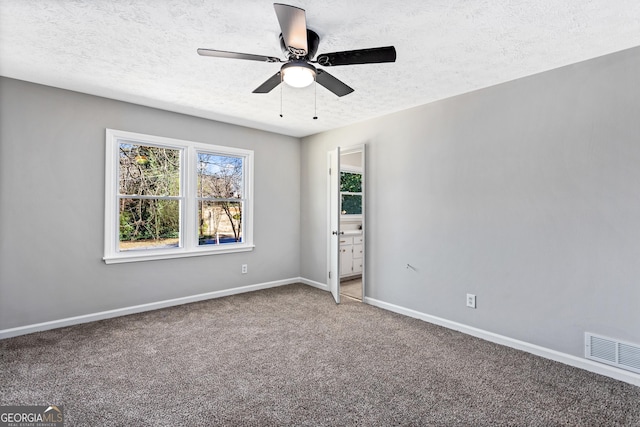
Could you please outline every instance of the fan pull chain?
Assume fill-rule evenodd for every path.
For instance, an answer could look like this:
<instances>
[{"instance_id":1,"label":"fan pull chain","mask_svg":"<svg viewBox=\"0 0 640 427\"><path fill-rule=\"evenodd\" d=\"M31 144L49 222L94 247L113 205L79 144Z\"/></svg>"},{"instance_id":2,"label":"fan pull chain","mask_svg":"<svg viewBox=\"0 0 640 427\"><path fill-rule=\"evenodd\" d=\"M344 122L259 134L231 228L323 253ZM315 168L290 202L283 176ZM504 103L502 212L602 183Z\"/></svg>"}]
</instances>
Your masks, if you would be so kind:
<instances>
[{"instance_id":1,"label":"fan pull chain","mask_svg":"<svg viewBox=\"0 0 640 427\"><path fill-rule=\"evenodd\" d=\"M317 82L314 76L314 115L313 119L316 120L318 119L317 114Z\"/></svg>"},{"instance_id":2,"label":"fan pull chain","mask_svg":"<svg viewBox=\"0 0 640 427\"><path fill-rule=\"evenodd\" d=\"M282 73L281 75L280 94L280 116L282 119L283 115L283 88L282 77Z\"/></svg>"}]
</instances>

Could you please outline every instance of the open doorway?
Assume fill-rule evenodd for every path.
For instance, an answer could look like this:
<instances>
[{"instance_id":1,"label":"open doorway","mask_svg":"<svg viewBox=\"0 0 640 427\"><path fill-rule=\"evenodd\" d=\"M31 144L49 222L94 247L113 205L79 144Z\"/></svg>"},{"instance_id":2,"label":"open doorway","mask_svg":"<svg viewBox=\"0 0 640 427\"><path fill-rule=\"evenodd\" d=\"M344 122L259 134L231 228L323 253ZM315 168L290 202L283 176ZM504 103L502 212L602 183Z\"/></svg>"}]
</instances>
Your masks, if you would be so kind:
<instances>
[{"instance_id":1,"label":"open doorway","mask_svg":"<svg viewBox=\"0 0 640 427\"><path fill-rule=\"evenodd\" d=\"M342 296L362 301L364 294L364 286L362 278L364 267L364 229L363 225L364 217L364 150L362 146L350 149L345 149L340 154L340 229L342 233L340 237L340 292Z\"/></svg>"},{"instance_id":2,"label":"open doorway","mask_svg":"<svg viewBox=\"0 0 640 427\"><path fill-rule=\"evenodd\" d=\"M337 147L327 153L328 165L328 205L327 262L328 266L327 285L335 301L339 304L342 296L351 300L364 301L366 294L366 276L365 260L366 224L365 197L366 193L365 158L365 144L344 149Z\"/></svg>"},{"instance_id":3,"label":"open doorway","mask_svg":"<svg viewBox=\"0 0 640 427\"><path fill-rule=\"evenodd\" d=\"M329 248L328 253L329 267L328 283L336 302L340 302L341 297L362 301L365 294L365 178L365 145L360 145L343 149L339 147L334 151L329 152L330 175L329 180ZM338 172L332 174L331 169ZM331 271L339 273L332 275Z\"/></svg>"}]
</instances>

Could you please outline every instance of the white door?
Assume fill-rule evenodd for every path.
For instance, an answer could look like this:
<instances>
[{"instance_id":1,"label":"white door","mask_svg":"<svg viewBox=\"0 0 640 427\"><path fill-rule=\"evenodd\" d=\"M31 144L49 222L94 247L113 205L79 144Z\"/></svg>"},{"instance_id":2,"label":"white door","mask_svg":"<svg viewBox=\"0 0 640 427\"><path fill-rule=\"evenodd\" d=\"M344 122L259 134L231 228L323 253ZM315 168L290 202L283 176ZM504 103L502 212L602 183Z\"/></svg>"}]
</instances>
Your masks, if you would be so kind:
<instances>
[{"instance_id":1,"label":"white door","mask_svg":"<svg viewBox=\"0 0 640 427\"><path fill-rule=\"evenodd\" d=\"M329 250L330 254L329 277L329 288L336 302L340 303L340 237L341 233L340 228L340 146L334 150L329 152L329 171L330 175L329 182L329 221L330 227Z\"/></svg>"}]
</instances>

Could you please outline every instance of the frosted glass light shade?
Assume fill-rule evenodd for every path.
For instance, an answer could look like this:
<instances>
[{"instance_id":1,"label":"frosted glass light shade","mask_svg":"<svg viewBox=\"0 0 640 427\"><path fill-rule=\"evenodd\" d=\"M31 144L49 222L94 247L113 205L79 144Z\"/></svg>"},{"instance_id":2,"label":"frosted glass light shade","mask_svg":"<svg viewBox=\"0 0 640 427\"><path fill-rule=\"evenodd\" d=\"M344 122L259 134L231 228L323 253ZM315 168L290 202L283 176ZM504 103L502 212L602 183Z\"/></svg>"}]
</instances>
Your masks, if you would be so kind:
<instances>
[{"instance_id":1,"label":"frosted glass light shade","mask_svg":"<svg viewBox=\"0 0 640 427\"><path fill-rule=\"evenodd\" d=\"M285 64L281 69L283 81L290 86L297 88L302 88L308 86L314 82L316 73L315 67L303 61L297 61Z\"/></svg>"}]
</instances>

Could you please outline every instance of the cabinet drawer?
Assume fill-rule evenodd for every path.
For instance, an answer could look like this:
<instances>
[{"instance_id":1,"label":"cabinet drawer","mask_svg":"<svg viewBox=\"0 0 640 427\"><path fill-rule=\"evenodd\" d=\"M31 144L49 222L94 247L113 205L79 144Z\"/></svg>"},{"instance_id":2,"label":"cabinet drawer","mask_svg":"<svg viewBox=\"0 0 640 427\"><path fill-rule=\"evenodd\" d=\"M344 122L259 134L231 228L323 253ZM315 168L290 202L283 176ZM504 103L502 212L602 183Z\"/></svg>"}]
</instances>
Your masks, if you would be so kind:
<instances>
[{"instance_id":1,"label":"cabinet drawer","mask_svg":"<svg viewBox=\"0 0 640 427\"><path fill-rule=\"evenodd\" d=\"M353 247L353 258L362 258L363 254L363 245L361 244L354 244Z\"/></svg>"},{"instance_id":2,"label":"cabinet drawer","mask_svg":"<svg viewBox=\"0 0 640 427\"><path fill-rule=\"evenodd\" d=\"M363 244L364 240L363 236L361 235L359 236L357 236L353 237L353 243L356 244Z\"/></svg>"},{"instance_id":3,"label":"cabinet drawer","mask_svg":"<svg viewBox=\"0 0 640 427\"><path fill-rule=\"evenodd\" d=\"M353 243L353 237L347 237L341 236L339 239L340 245L352 245Z\"/></svg>"}]
</instances>

